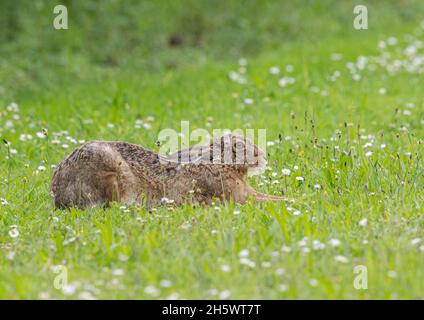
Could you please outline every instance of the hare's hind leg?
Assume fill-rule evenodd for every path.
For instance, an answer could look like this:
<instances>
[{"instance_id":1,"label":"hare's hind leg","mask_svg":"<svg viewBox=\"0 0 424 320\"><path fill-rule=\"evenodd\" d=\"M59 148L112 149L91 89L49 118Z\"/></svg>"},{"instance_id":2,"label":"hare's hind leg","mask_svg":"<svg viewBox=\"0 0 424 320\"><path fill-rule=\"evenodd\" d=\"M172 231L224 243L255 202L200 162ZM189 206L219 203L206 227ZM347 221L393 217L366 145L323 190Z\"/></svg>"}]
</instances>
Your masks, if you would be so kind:
<instances>
[{"instance_id":1,"label":"hare's hind leg","mask_svg":"<svg viewBox=\"0 0 424 320\"><path fill-rule=\"evenodd\" d=\"M255 190L249 186L246 191L246 195L247 197L251 197L253 198L255 202L264 202L271 201L275 202L280 201L289 201L289 199L285 197L276 196L262 193Z\"/></svg>"},{"instance_id":2,"label":"hare's hind leg","mask_svg":"<svg viewBox=\"0 0 424 320\"><path fill-rule=\"evenodd\" d=\"M52 190L54 194L56 207L65 208L74 206L80 208L90 208L97 205L105 205L112 201L123 201L123 190L120 184L121 176L126 173L122 169L121 164L124 162L119 153L114 150L109 144L100 142L91 142L77 149L60 164L53 177L52 184Z\"/></svg>"},{"instance_id":3,"label":"hare's hind leg","mask_svg":"<svg viewBox=\"0 0 424 320\"><path fill-rule=\"evenodd\" d=\"M121 196L116 172L110 171L104 171L96 172L92 169L84 169L72 167L59 169L54 175L52 185L52 189L55 207L62 209L66 208L75 207L82 209L91 208L97 206L107 205L110 201L121 201Z\"/></svg>"},{"instance_id":4,"label":"hare's hind leg","mask_svg":"<svg viewBox=\"0 0 424 320\"><path fill-rule=\"evenodd\" d=\"M102 206L107 205L112 201L119 201L120 198L116 174L112 173L97 173L95 174L88 174L83 177L77 177L73 183L69 185L65 193L67 196L67 202L66 207L74 206L81 209L92 208L96 206Z\"/></svg>"},{"instance_id":5,"label":"hare's hind leg","mask_svg":"<svg viewBox=\"0 0 424 320\"><path fill-rule=\"evenodd\" d=\"M75 177L71 180L68 180L66 185L61 185L60 188L57 188L54 193L54 203L56 208L63 209L67 208L76 207L81 209L90 208L94 206L102 203L102 196L98 189L95 188L87 181L80 179L80 177Z\"/></svg>"},{"instance_id":6,"label":"hare's hind leg","mask_svg":"<svg viewBox=\"0 0 424 320\"><path fill-rule=\"evenodd\" d=\"M251 198L256 202L279 201L286 201L290 200L286 198L262 193L255 190L244 181L237 181L232 187L232 194L234 201L240 203L244 203Z\"/></svg>"},{"instance_id":7,"label":"hare's hind leg","mask_svg":"<svg viewBox=\"0 0 424 320\"><path fill-rule=\"evenodd\" d=\"M118 179L118 175L114 172L106 172L100 174L101 176L100 178L103 191L103 201L107 204L110 202L118 202L122 201L122 195L120 191L120 188Z\"/></svg>"},{"instance_id":8,"label":"hare's hind leg","mask_svg":"<svg viewBox=\"0 0 424 320\"><path fill-rule=\"evenodd\" d=\"M276 202L281 201L289 201L289 199L285 197L276 196L262 193L258 192L254 192L256 193L251 194L256 202L261 202L272 201Z\"/></svg>"}]
</instances>

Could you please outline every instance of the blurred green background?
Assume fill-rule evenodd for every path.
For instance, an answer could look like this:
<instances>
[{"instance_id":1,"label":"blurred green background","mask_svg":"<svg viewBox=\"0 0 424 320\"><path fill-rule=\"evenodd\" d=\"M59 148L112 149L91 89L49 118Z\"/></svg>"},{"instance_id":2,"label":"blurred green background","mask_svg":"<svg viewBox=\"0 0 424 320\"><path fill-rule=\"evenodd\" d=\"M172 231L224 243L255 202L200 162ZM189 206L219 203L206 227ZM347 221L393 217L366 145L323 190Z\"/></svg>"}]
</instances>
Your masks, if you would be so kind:
<instances>
[{"instance_id":1,"label":"blurred green background","mask_svg":"<svg viewBox=\"0 0 424 320\"><path fill-rule=\"evenodd\" d=\"M164 69L175 69L184 64L197 65L206 59L234 61L235 57L256 55L290 46L293 42L319 46L324 45L327 39L352 39L360 47L364 35L377 38L394 31L401 32L405 27L419 24L424 10L424 2L419 0L413 1L402 0L380 1L316 1L312 0L292 1L207 1L203 0L171 1L106 0L101 2L81 0L46 1L2 0L0 4L0 79L7 94L19 95L35 86L45 88L58 81L76 80L89 74L88 68L128 69L133 71L154 73ZM369 30L357 31L352 27L353 7L358 4L366 4L369 11ZM58 3L68 7L69 30L55 30L53 26L53 9Z\"/></svg>"}]
</instances>

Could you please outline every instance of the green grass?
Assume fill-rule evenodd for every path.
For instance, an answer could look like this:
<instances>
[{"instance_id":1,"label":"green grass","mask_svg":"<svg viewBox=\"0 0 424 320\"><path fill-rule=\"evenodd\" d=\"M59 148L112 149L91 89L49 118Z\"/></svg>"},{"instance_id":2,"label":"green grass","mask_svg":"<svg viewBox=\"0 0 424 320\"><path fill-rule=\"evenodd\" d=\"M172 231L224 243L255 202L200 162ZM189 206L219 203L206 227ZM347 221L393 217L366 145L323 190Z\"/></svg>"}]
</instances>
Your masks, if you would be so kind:
<instances>
[{"instance_id":1,"label":"green grass","mask_svg":"<svg viewBox=\"0 0 424 320\"><path fill-rule=\"evenodd\" d=\"M195 28L200 19L207 30L203 47L191 43L178 48L156 47L174 26L168 19L173 11L156 13L166 22L157 39L147 38L147 44L121 57L121 52L108 51L119 63L115 65L99 63L91 48L86 52L70 49L79 42L80 28L64 36L65 45L62 51L43 52L38 59L33 50L39 45L23 31L22 38L1 47L8 53L0 63L0 137L12 144L0 147L0 196L8 202L0 205L0 298L25 299L54 298L140 299L151 298L311 299L318 298L345 299L424 299L424 177L423 148L424 121L423 76L415 69L391 74L383 67L360 70L361 80L354 81L346 65L360 56L373 57L379 55L378 42L394 35L399 43L384 50L391 53L389 61L406 58L402 50L412 43L403 36L409 34L424 42L424 29L419 30L418 2L405 3L400 11L394 2L386 6L372 2L370 14L370 30L357 32L351 28L351 6L332 8L326 21L319 12L332 6L328 2L317 14L305 8L292 8L292 20L282 17L287 35L279 32L274 6L268 5L251 30L242 23L215 30L221 21L240 21L234 17L195 18ZM114 206L108 209L58 211L53 208L49 187L53 166L78 145L78 140L126 140L156 150L157 133L164 128L180 130L180 120L189 120L191 129L204 128L212 116L212 128L266 128L267 140L275 143L267 148L269 168L263 176L250 178L250 183L263 193L284 194L294 200L293 204L273 203L240 205L229 203L200 208L186 206L172 210ZM359 265L367 266L368 290L354 289L354 268ZM239 69L238 58L247 57L246 85L229 80L228 73ZM66 266L69 286L62 290L54 289L57 265ZM135 128L135 121L154 116L151 129ZM277 82L283 76L295 77L295 83L283 88ZM273 66L280 66L281 75L271 75L268 69ZM11 102L19 104L19 113L6 109ZM342 74L334 82L327 78L337 70ZM49 129L46 139L36 135L44 128ZM10 237L11 226L17 226L18 237ZM332 53L342 53L341 61L332 61ZM20 141L21 134L32 134L32 140ZM242 22L255 17L252 7ZM260 38L261 49L254 50L255 38ZM281 172L284 167L291 170L290 176L284 177ZM189 34L192 26L183 24L181 30ZM289 63L295 69L290 73L284 70ZM245 105L244 98L253 98L253 104ZM156 22L141 27L148 32ZM420 47L416 54L423 56L424 50ZM38 21L31 28L37 30Z\"/></svg>"}]
</instances>

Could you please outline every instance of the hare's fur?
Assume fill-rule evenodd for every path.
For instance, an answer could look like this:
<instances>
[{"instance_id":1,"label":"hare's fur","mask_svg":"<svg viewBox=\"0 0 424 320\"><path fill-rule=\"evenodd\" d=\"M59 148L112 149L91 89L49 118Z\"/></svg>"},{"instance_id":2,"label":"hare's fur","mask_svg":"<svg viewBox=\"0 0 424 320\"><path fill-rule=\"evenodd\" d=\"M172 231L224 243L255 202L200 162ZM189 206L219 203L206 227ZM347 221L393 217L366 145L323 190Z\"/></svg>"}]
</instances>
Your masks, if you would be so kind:
<instances>
[{"instance_id":1,"label":"hare's fur","mask_svg":"<svg viewBox=\"0 0 424 320\"><path fill-rule=\"evenodd\" d=\"M230 134L213 140L210 144L181 150L168 157L163 157L152 151L143 148L137 145L124 142L93 141L85 144L75 150L59 164L54 173L51 187L54 198L55 206L59 208L67 208L71 207L88 208L98 205L105 205L112 201L127 203L145 203L155 206L160 204L164 201L180 205L186 202L201 204L209 204L214 197L223 200L232 199L240 204L251 198L257 201L280 201L286 198L262 194L256 191L246 183L246 177L248 173L258 173L264 169L266 162L263 152L248 140L242 137ZM237 147L244 156L251 149L253 158L248 161L232 161ZM230 159L231 163L217 161L206 151L220 150L222 158ZM229 151L224 150L224 138L230 145Z\"/></svg>"}]
</instances>

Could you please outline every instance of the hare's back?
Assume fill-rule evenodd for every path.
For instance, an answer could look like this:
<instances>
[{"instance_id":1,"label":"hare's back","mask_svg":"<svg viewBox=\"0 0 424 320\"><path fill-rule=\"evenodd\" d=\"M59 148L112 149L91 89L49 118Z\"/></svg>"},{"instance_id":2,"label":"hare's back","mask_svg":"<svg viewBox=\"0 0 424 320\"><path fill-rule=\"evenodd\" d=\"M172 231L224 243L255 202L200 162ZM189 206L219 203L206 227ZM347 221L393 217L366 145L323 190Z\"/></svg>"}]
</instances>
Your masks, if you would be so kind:
<instances>
[{"instance_id":1,"label":"hare's back","mask_svg":"<svg viewBox=\"0 0 424 320\"><path fill-rule=\"evenodd\" d=\"M59 167L67 167L83 169L88 169L96 171L115 171L122 161L122 158L119 153L115 149L112 143L100 141L94 141L85 144L75 150L60 163Z\"/></svg>"}]
</instances>

